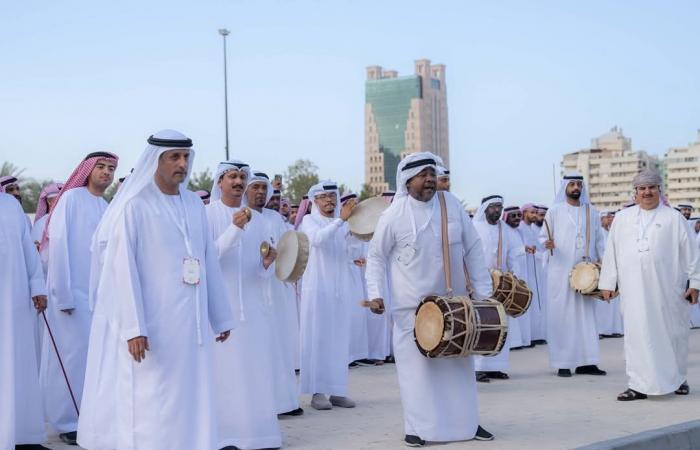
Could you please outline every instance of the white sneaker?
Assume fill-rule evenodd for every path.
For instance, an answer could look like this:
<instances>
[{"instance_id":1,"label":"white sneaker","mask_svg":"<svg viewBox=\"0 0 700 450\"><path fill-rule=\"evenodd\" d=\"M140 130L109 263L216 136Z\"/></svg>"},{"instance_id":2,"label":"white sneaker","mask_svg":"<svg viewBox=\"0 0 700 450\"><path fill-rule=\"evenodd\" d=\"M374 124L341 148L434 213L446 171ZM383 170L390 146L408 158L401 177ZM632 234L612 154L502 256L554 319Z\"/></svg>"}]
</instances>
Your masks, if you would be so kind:
<instances>
[{"instance_id":1,"label":"white sneaker","mask_svg":"<svg viewBox=\"0 0 700 450\"><path fill-rule=\"evenodd\" d=\"M319 410L328 410L332 409L332 403L328 400L324 394L317 393L312 395L311 405L314 409Z\"/></svg>"},{"instance_id":2,"label":"white sneaker","mask_svg":"<svg viewBox=\"0 0 700 450\"><path fill-rule=\"evenodd\" d=\"M353 408L357 405L354 401L347 397L337 396L330 396L330 403L334 406L336 406L344 408Z\"/></svg>"}]
</instances>

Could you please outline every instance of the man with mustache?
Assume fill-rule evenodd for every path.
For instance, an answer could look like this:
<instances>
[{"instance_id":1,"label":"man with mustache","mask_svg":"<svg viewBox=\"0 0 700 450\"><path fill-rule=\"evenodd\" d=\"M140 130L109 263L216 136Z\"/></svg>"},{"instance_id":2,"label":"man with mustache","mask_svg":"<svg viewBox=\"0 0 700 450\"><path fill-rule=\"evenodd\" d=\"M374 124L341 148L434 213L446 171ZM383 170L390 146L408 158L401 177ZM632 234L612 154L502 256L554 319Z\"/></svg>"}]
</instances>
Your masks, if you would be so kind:
<instances>
[{"instance_id":1,"label":"man with mustache","mask_svg":"<svg viewBox=\"0 0 700 450\"><path fill-rule=\"evenodd\" d=\"M227 289L227 297L231 306L238 314L240 321L230 340L215 349L214 353L219 439L217 448L234 449L278 448L282 444L280 428L277 419L276 386L282 374L276 368L278 353L274 320L272 299L265 295L269 290L270 277L274 277L272 265L277 254L273 250L261 257L260 244L269 239L261 212L267 200L266 180L261 174L250 170L247 164L237 160L230 160L219 164L215 176L215 183L212 189L212 203L206 208L210 231L216 243L219 261Z\"/></svg>"},{"instance_id":2,"label":"man with mustache","mask_svg":"<svg viewBox=\"0 0 700 450\"><path fill-rule=\"evenodd\" d=\"M21 190L19 184L18 179L13 176L5 176L0 178L0 193L5 193L13 196L21 205L22 203Z\"/></svg>"},{"instance_id":3,"label":"man with mustache","mask_svg":"<svg viewBox=\"0 0 700 450\"><path fill-rule=\"evenodd\" d=\"M213 345L226 341L235 323L231 309L227 302L216 249L208 228L205 208L200 198L186 188L195 154L191 139L174 130L162 130L148 138L148 144L128 180L110 204L95 233L92 248L93 253L91 303L94 311L83 401L81 405L78 440L81 447L93 450L136 449L166 449L173 450L218 449L212 358Z\"/></svg>"},{"instance_id":4,"label":"man with mustache","mask_svg":"<svg viewBox=\"0 0 700 450\"><path fill-rule=\"evenodd\" d=\"M525 282L531 290L535 290L535 282L529 277L532 271L531 264L529 257L534 254L535 250L534 246L527 245L525 241L526 236L521 233L520 228L523 214L519 207L515 206L510 206L503 209L503 220L508 226L504 230L511 234L511 238L517 247L516 257L518 261L518 268L514 273L514 275ZM516 319L521 333L521 347L533 347L532 340L531 318L532 308L532 300L531 305L525 313Z\"/></svg>"},{"instance_id":5,"label":"man with mustache","mask_svg":"<svg viewBox=\"0 0 700 450\"><path fill-rule=\"evenodd\" d=\"M538 217L538 207L530 202L521 207L522 219L517 229L526 247L527 282L533 296L529 310L531 336L532 344L541 345L546 343L545 298L545 289L544 268L542 262L544 258L544 248L540 245L538 240L540 229L537 225Z\"/></svg>"},{"instance_id":6,"label":"man with mustache","mask_svg":"<svg viewBox=\"0 0 700 450\"><path fill-rule=\"evenodd\" d=\"M302 393L313 394L311 406L318 410L330 410L334 406L345 408L355 408L355 402L348 397L348 353L350 342L350 307L348 295L350 284L347 266L346 222L356 204L353 199L338 208L339 197L337 183L325 180L311 187L307 195L311 203L311 214L304 216L299 230L308 236L310 246L308 263L302 283L300 309L301 361L300 376Z\"/></svg>"},{"instance_id":7,"label":"man with mustache","mask_svg":"<svg viewBox=\"0 0 700 450\"><path fill-rule=\"evenodd\" d=\"M508 225L501 220L503 209L503 198L499 195L492 195L484 198L474 217L474 227L479 235L486 266L490 270L518 273L522 272L518 255L521 250L508 229ZM492 379L509 379L507 372L509 368L509 352L511 348L522 347L523 343L518 319L507 316L508 332L505 344L500 353L494 356L475 356L475 362L477 381L488 382Z\"/></svg>"},{"instance_id":8,"label":"man with mustache","mask_svg":"<svg viewBox=\"0 0 700 450\"><path fill-rule=\"evenodd\" d=\"M688 395L687 368L689 331L687 324L689 304L697 304L700 285L700 270L697 246L689 244L692 238L684 219L671 208L661 204L660 199L663 180L657 172L646 170L636 176L633 181L637 204L618 213L613 224L607 244L599 284L605 299L610 299L615 286L619 287L624 320L625 361L629 379L628 388L616 398L621 401L640 400L650 395L662 395L674 392L678 395ZM686 289L687 279L690 286Z\"/></svg>"},{"instance_id":9,"label":"man with mustache","mask_svg":"<svg viewBox=\"0 0 700 450\"><path fill-rule=\"evenodd\" d=\"M427 151L408 155L397 167L397 192L391 206L381 216L370 244L367 262L367 285L373 313L384 313L386 290L391 291L391 314L394 319L393 335L394 353L404 414L405 445L419 448L428 441L491 440L494 436L480 426L473 357L445 358L427 358L420 353L414 340L415 310L426 295L447 293L443 261L442 224L440 200L436 195L436 178L437 156ZM451 280L455 295L467 295L464 264L468 270L476 299L488 298L491 292L491 280L486 266L479 236L458 199L445 191Z\"/></svg>"},{"instance_id":10,"label":"man with mustache","mask_svg":"<svg viewBox=\"0 0 700 450\"><path fill-rule=\"evenodd\" d=\"M546 214L545 225L540 234L539 240L550 253L547 268L547 290L548 294L547 319L547 338L551 368L558 369L558 377L572 377L571 369L575 369L576 374L606 375L605 371L599 369L599 346L595 310L596 299L584 296L571 289L569 282L569 273L576 264L584 260L586 253L591 261L598 261L603 256L605 241L600 228L599 215L589 201L583 178L580 174L572 173L564 176L553 204Z\"/></svg>"},{"instance_id":11,"label":"man with mustache","mask_svg":"<svg viewBox=\"0 0 700 450\"><path fill-rule=\"evenodd\" d=\"M91 269L91 253L90 249L92 237L108 205L103 197L106 190L112 183L118 159L115 154L99 151L87 155L66 181L56 200L55 206L48 215L40 246L41 253L48 251L47 278L48 292L48 304L46 315L52 330L76 403L80 406L88 349L88 342L92 316L88 303ZM60 363L47 334L45 333L40 371L40 375L47 421L59 432L62 442L75 445L78 416L65 380Z\"/></svg>"}]
</instances>

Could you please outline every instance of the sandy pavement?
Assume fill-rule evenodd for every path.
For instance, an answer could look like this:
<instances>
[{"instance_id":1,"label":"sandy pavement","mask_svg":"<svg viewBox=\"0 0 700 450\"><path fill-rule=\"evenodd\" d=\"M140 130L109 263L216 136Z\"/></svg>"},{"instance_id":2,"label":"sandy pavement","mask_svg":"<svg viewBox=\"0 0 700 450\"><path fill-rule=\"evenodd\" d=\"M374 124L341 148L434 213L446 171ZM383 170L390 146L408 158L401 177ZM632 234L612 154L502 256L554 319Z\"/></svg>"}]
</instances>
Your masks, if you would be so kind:
<instances>
[{"instance_id":1,"label":"sandy pavement","mask_svg":"<svg viewBox=\"0 0 700 450\"><path fill-rule=\"evenodd\" d=\"M601 367L609 373L606 377L580 376L564 379L555 376L555 371L548 369L547 346L511 352L510 380L478 383L481 420L483 426L496 435L496 440L489 442L464 442L430 445L435 448L496 450L505 449L565 449L700 418L700 330L692 330L691 335L688 379L692 393L686 397L673 395L636 402L617 402L616 395L627 387L622 354L623 339L605 339L601 341ZM359 405L354 409L337 409L322 412L311 409L307 395L302 400L305 416L281 420L284 437L284 449L407 449L403 444L402 412L394 364L380 367L362 367L350 369L350 393ZM48 446L54 449L76 449L59 443L54 435Z\"/></svg>"}]
</instances>

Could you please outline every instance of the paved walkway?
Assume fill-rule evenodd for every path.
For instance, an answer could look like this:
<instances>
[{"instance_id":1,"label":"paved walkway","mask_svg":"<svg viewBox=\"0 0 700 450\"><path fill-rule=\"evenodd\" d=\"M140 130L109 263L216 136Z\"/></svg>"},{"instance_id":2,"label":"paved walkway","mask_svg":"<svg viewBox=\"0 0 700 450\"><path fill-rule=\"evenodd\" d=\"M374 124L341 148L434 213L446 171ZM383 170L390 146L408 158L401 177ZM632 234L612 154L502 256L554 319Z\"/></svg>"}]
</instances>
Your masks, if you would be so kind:
<instances>
[{"instance_id":1,"label":"paved walkway","mask_svg":"<svg viewBox=\"0 0 700 450\"><path fill-rule=\"evenodd\" d=\"M548 369L547 347L511 352L511 379L478 385L482 426L496 435L496 440L489 442L463 442L432 446L449 450L468 449L489 450L512 449L566 449L700 418L700 330L692 330L691 335L688 379L692 393L686 397L672 395L635 402L619 402L615 400L617 394L627 387L622 356L623 339L606 339L601 341L601 367L609 372L607 377L580 376L564 379L556 377L554 371ZM285 449L403 449L402 413L394 365L380 367L364 367L352 369L350 374L351 394L358 404L357 408L350 410L336 409L324 412L311 410L307 396L303 398L304 416L282 420ZM68 450L77 448L57 444L55 438L48 446L54 449Z\"/></svg>"}]
</instances>

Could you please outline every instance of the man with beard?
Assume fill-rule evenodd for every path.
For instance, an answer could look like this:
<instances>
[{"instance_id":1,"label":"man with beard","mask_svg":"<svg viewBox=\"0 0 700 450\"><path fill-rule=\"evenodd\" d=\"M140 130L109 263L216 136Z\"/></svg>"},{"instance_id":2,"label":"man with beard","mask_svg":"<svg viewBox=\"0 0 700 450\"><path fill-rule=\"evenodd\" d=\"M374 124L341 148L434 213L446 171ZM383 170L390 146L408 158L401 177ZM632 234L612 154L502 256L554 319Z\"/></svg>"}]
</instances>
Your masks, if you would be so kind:
<instances>
[{"instance_id":1,"label":"man with beard","mask_svg":"<svg viewBox=\"0 0 700 450\"><path fill-rule=\"evenodd\" d=\"M350 343L350 319L348 299L349 277L347 270L346 222L356 204L352 199L338 209L339 194L336 183L327 179L311 187L307 195L311 203L311 213L305 216L299 230L308 236L310 249L308 262L302 283L300 308L301 322L300 330L301 344L301 392L313 395L311 406L318 410L328 410L335 406L346 408L355 408L355 402L347 397L348 383L348 351Z\"/></svg>"},{"instance_id":2,"label":"man with beard","mask_svg":"<svg viewBox=\"0 0 700 450\"><path fill-rule=\"evenodd\" d=\"M280 203L280 208L279 212L282 217L283 217L284 221L288 224L290 223L289 218L290 220L291 204L288 198L281 198Z\"/></svg>"},{"instance_id":3,"label":"man with beard","mask_svg":"<svg viewBox=\"0 0 700 450\"><path fill-rule=\"evenodd\" d=\"M553 205L546 214L545 224L549 229L543 229L540 234L540 241L550 253L547 268L548 295L547 320L547 337L551 367L558 370L558 377L571 377L571 369L575 368L576 374L606 375L605 371L599 369L599 343L595 313L595 300L585 297L571 288L569 282L569 273L576 264L584 260L587 255L590 261L597 261L604 252L604 238L600 228L597 211L589 202L583 178L580 174L573 173L564 176Z\"/></svg>"},{"instance_id":4,"label":"man with beard","mask_svg":"<svg viewBox=\"0 0 700 450\"><path fill-rule=\"evenodd\" d=\"M596 302L596 318L599 336L603 338L615 338L622 337L623 329L623 321L620 306L620 297L618 296L606 302L600 301ZM603 211L601 214L601 231L606 242L614 219L616 213L609 211Z\"/></svg>"},{"instance_id":5,"label":"man with beard","mask_svg":"<svg viewBox=\"0 0 700 450\"><path fill-rule=\"evenodd\" d=\"M543 225L545 216L549 208L543 205L538 205L536 206L537 210L537 217L535 221L535 225L541 228Z\"/></svg>"},{"instance_id":6,"label":"man with beard","mask_svg":"<svg viewBox=\"0 0 700 450\"><path fill-rule=\"evenodd\" d=\"M105 191L112 183L118 159L113 153L95 152L87 155L67 180L56 201L55 206L48 216L40 247L42 253L48 250L47 278L48 292L48 305L46 313L72 392L67 388L61 365L47 334L44 337L40 371L40 379L44 396L46 418L53 428L60 433L61 441L75 445L78 416L75 403L80 405L84 379L92 314L88 302L91 273L91 239L108 205L104 198Z\"/></svg>"},{"instance_id":7,"label":"man with beard","mask_svg":"<svg viewBox=\"0 0 700 450\"><path fill-rule=\"evenodd\" d=\"M504 231L512 235L512 241L516 243L517 250L518 268L514 275L525 282L532 291L536 282L531 278L535 275L530 267L531 259L535 252L535 246L526 245L526 238L530 236L522 234L520 227L523 213L518 206L510 206L503 209L503 219L508 226ZM526 312L516 319L521 332L521 343L522 347L533 347L532 338L531 321L532 307L530 306ZM533 297L532 301L537 301Z\"/></svg>"},{"instance_id":8,"label":"man with beard","mask_svg":"<svg viewBox=\"0 0 700 450\"><path fill-rule=\"evenodd\" d=\"M233 449L277 448L281 446L281 433L277 419L275 387L277 372L274 368L274 348L278 342L274 339L273 306L264 294L272 274L271 266L276 256L274 249L261 257L260 244L267 239L264 220L260 212L266 201L265 183L259 183L260 175L251 176L249 166L237 159L219 163L215 176L215 183L212 189L212 203L206 208L210 230L218 250L220 266L224 277L229 304L239 313L240 323L228 342L214 350L219 437L218 448Z\"/></svg>"},{"instance_id":9,"label":"man with beard","mask_svg":"<svg viewBox=\"0 0 700 450\"><path fill-rule=\"evenodd\" d=\"M281 197L281 191L278 189L274 189L267 204L266 203L265 208L278 212L280 211Z\"/></svg>"},{"instance_id":10,"label":"man with beard","mask_svg":"<svg viewBox=\"0 0 700 450\"><path fill-rule=\"evenodd\" d=\"M503 208L503 198L498 195L491 195L483 199L474 219L474 227L480 237L480 241L487 268L504 272L521 273L520 264L518 255L521 250L519 243L514 240L513 233L509 232L508 227L501 219ZM477 381L489 383L489 379L509 379L507 372L509 365L509 349L522 347L522 336L518 320L508 315L508 332L506 341L500 353L494 356L475 356L475 362Z\"/></svg>"},{"instance_id":11,"label":"man with beard","mask_svg":"<svg viewBox=\"0 0 700 450\"><path fill-rule=\"evenodd\" d=\"M110 204L95 233L92 246L94 283L90 299L94 309L83 402L81 408L78 438L81 447L94 450L135 449L166 449L170 450L219 449L216 434L215 391L212 381L212 352L215 341L226 341L234 324L234 318L226 299L216 251L208 229L205 208L198 196L185 188L195 157L191 139L174 130L163 130L148 138L148 144L128 180Z\"/></svg>"},{"instance_id":12,"label":"man with beard","mask_svg":"<svg viewBox=\"0 0 700 450\"><path fill-rule=\"evenodd\" d=\"M438 173L436 186L437 190L442 191L450 191L450 173L449 169L442 167L438 167Z\"/></svg>"},{"instance_id":13,"label":"man with beard","mask_svg":"<svg viewBox=\"0 0 700 450\"><path fill-rule=\"evenodd\" d=\"M517 228L526 246L527 283L532 292L533 296L529 310L532 344L542 345L546 343L546 331L544 290L545 286L544 269L542 262L544 258L544 248L539 245L538 239L540 231L540 226L536 225L539 219L537 206L531 203L521 206L522 216L522 220Z\"/></svg>"},{"instance_id":14,"label":"man with beard","mask_svg":"<svg viewBox=\"0 0 700 450\"><path fill-rule=\"evenodd\" d=\"M440 199L436 198L436 156L428 152L409 154L397 167L397 193L391 206L381 215L370 245L367 261L367 285L373 313L383 313L386 287L391 290L392 300L390 312L394 319L394 352L404 415L405 444L414 447L424 446L427 441L447 442L473 439L490 441L494 436L480 426L476 385L474 377L474 359L470 356L455 358L427 358L420 353L414 341L415 309L426 295L447 293L441 229L442 225ZM491 292L491 283L478 235L459 201L446 191L444 197L449 233L449 267L455 295L467 295L464 267L468 270L477 300L487 298Z\"/></svg>"},{"instance_id":15,"label":"man with beard","mask_svg":"<svg viewBox=\"0 0 700 450\"><path fill-rule=\"evenodd\" d=\"M261 290L267 326L270 336L266 337L271 347L268 352L272 357L273 376L276 412L283 416L298 416L303 414L303 410L299 406L299 391L295 371L298 365L299 353L299 333L298 316L294 286L284 283L274 276L275 266L274 261L265 278ZM273 189L267 174L254 170L245 193L244 202L252 208L253 215L250 227L260 228L261 237L273 250L278 244L283 234L289 230L281 215L271 209L265 208L273 194Z\"/></svg>"},{"instance_id":16,"label":"man with beard","mask_svg":"<svg viewBox=\"0 0 700 450\"><path fill-rule=\"evenodd\" d=\"M687 220L689 220L691 216L694 209L692 205L688 204L678 204L677 207L678 210L681 214Z\"/></svg>"},{"instance_id":17,"label":"man with beard","mask_svg":"<svg viewBox=\"0 0 700 450\"><path fill-rule=\"evenodd\" d=\"M0 193L5 193L13 196L21 205L22 203L21 190L17 178L13 176L7 176L3 177L0 177Z\"/></svg>"},{"instance_id":18,"label":"man with beard","mask_svg":"<svg viewBox=\"0 0 700 450\"><path fill-rule=\"evenodd\" d=\"M700 285L700 268L698 264L698 248L688 243L691 239L685 220L660 201L663 180L659 174L647 169L633 179L637 205L619 212L612 227L605 251L599 285L605 299L609 299L618 285L624 317L625 362L629 381L627 390L617 396L620 401L641 400L650 395L663 395L673 392L678 395L688 395L687 366L689 331L687 325L689 303L697 304ZM685 287L689 278L689 288Z\"/></svg>"},{"instance_id":19,"label":"man with beard","mask_svg":"<svg viewBox=\"0 0 700 450\"><path fill-rule=\"evenodd\" d=\"M45 424L41 406L42 402L35 353L35 326L38 313L46 308L46 288L39 258L31 238L25 215L16 199L0 192L0 246L3 264L0 279L0 353L0 448L7 450L49 450L38 443L47 441Z\"/></svg>"}]
</instances>

